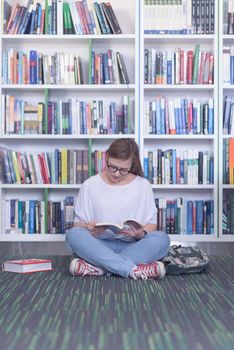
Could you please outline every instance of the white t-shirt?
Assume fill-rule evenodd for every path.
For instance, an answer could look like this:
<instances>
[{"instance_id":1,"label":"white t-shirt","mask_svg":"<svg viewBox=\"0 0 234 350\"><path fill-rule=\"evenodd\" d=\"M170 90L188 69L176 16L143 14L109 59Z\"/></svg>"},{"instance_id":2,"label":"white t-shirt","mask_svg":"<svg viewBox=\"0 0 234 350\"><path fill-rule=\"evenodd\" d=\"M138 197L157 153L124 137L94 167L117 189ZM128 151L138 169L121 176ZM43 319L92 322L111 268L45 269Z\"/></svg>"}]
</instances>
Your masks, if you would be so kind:
<instances>
[{"instance_id":1,"label":"white t-shirt","mask_svg":"<svg viewBox=\"0 0 234 350\"><path fill-rule=\"evenodd\" d=\"M133 181L128 184L122 185L112 185L105 183L99 174L87 179L80 189L76 203L75 212L75 222L86 222L86 223L94 221L99 222L107 222L120 224L127 219L134 219L144 225L149 223L156 224L156 210L153 193L149 181L144 178L137 176ZM107 237L99 237L103 239Z\"/></svg>"}]
</instances>

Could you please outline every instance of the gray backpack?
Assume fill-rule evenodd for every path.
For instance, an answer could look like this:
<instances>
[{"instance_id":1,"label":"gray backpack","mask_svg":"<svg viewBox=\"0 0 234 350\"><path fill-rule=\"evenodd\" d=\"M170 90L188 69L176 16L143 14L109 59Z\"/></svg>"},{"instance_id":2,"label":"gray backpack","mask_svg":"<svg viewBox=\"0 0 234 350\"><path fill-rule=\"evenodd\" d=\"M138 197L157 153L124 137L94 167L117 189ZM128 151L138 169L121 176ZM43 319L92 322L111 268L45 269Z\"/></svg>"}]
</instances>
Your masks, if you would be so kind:
<instances>
[{"instance_id":1,"label":"gray backpack","mask_svg":"<svg viewBox=\"0 0 234 350\"><path fill-rule=\"evenodd\" d=\"M174 245L170 247L168 255L162 260L165 264L166 268L166 274L176 275L177 274L204 272L209 266L209 259L207 255L200 249L196 247L184 247L180 245Z\"/></svg>"}]
</instances>

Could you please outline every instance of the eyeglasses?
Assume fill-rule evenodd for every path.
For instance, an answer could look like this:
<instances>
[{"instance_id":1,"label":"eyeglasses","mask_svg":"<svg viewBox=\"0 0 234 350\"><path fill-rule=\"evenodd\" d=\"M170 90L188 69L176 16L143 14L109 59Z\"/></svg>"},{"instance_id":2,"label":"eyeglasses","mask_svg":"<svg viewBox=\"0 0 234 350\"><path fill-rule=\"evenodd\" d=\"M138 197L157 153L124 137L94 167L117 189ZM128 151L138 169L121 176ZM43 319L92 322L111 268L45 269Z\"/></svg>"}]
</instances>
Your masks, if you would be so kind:
<instances>
[{"instance_id":1,"label":"eyeglasses","mask_svg":"<svg viewBox=\"0 0 234 350\"><path fill-rule=\"evenodd\" d=\"M106 163L109 171L112 173L116 173L118 170L121 175L126 175L130 173L130 170L125 169L123 168L119 168L115 166L108 164L108 160Z\"/></svg>"}]
</instances>

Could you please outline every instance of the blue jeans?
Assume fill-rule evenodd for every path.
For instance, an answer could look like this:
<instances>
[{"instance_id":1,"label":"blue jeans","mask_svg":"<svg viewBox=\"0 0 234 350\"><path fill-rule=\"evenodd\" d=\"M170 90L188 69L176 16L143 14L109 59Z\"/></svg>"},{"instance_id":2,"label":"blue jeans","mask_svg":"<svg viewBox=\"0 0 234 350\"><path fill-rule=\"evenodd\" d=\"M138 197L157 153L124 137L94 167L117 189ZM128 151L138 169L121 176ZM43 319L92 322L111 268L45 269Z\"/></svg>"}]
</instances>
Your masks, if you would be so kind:
<instances>
[{"instance_id":1,"label":"blue jeans","mask_svg":"<svg viewBox=\"0 0 234 350\"><path fill-rule=\"evenodd\" d=\"M129 275L136 266L141 263L149 263L161 259L167 255L170 245L170 238L163 232L159 231L151 232L138 241L128 242L115 239L112 240L93 237L90 232L86 229L78 227L73 227L66 235L66 243L70 251L80 258L90 263L107 271L127 278Z\"/></svg>"}]
</instances>

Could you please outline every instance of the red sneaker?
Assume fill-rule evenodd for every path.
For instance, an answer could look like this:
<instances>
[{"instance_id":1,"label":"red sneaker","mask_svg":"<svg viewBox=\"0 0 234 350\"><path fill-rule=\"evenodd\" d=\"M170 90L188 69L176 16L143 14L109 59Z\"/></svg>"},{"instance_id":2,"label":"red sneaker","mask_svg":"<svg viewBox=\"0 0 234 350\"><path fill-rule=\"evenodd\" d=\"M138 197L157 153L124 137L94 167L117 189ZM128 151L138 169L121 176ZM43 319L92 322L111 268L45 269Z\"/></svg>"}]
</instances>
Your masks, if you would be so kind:
<instances>
[{"instance_id":1,"label":"red sneaker","mask_svg":"<svg viewBox=\"0 0 234 350\"><path fill-rule=\"evenodd\" d=\"M84 275L91 276L99 276L104 274L105 272L104 270L93 265L92 265L84 260L76 258L75 258L71 261L69 270L72 275L79 276L86 276Z\"/></svg>"},{"instance_id":2,"label":"red sneaker","mask_svg":"<svg viewBox=\"0 0 234 350\"><path fill-rule=\"evenodd\" d=\"M141 279L145 280L149 278L156 279L162 279L165 275L165 268L164 264L160 261L155 261L155 262L144 264L140 264L134 269L132 278L136 280Z\"/></svg>"}]
</instances>

